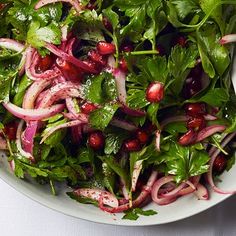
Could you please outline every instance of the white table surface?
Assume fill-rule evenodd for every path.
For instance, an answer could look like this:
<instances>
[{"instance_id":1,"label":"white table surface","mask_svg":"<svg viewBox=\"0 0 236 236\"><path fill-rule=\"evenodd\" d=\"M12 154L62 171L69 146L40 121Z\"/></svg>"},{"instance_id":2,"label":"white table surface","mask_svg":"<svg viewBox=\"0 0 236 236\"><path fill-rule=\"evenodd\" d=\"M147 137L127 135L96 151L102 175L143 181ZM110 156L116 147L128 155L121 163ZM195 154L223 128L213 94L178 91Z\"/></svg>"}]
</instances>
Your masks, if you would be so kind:
<instances>
[{"instance_id":1,"label":"white table surface","mask_svg":"<svg viewBox=\"0 0 236 236\"><path fill-rule=\"evenodd\" d=\"M172 236L206 236L236 236L236 219L235 215L236 211L236 196L234 196L222 203L209 210L187 219L177 222L169 224L149 227L122 227L97 224L77 219L58 213L35 202L22 195L0 180L0 236L81 236L138 236L140 235L144 236L149 235Z\"/></svg>"}]
</instances>

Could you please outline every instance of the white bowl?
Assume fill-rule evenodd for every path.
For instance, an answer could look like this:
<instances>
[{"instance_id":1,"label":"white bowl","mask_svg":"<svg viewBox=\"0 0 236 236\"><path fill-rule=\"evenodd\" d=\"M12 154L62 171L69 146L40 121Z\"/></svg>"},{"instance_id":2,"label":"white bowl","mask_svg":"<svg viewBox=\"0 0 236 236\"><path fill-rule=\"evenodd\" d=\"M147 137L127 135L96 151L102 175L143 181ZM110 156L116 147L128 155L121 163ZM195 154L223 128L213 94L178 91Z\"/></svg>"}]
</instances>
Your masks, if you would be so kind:
<instances>
[{"instance_id":1,"label":"white bowl","mask_svg":"<svg viewBox=\"0 0 236 236\"><path fill-rule=\"evenodd\" d=\"M11 171L3 153L0 157L0 178L18 191L43 205L60 212L74 217L99 223L128 226L142 226L163 224L168 223L189 217L205 210L221 202L229 197L229 195L222 195L210 191L210 200L197 200L194 194L180 198L175 202L166 206L159 206L153 203L148 205L145 209L151 209L155 210L159 213L153 216L143 217L141 216L137 221L121 220L123 214L111 214L103 212L99 209L91 205L87 205L81 204L69 198L66 194L68 190L65 186L61 186L59 190L58 196L53 196L51 193L49 188L37 184L33 184L27 181L16 178ZM228 173L224 173L221 177L222 181L219 186L226 190L232 189L236 189L236 165ZM233 80L236 84L236 70L233 73ZM236 68L236 59L233 67Z\"/></svg>"}]
</instances>

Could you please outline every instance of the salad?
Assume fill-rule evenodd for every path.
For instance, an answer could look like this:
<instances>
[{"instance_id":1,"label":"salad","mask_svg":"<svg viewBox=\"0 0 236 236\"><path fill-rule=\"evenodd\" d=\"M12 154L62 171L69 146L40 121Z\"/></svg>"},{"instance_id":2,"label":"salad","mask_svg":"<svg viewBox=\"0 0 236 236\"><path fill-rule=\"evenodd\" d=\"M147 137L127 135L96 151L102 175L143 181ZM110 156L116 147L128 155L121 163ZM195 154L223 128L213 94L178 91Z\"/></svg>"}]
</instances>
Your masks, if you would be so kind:
<instances>
[{"instance_id":1,"label":"salad","mask_svg":"<svg viewBox=\"0 0 236 236\"><path fill-rule=\"evenodd\" d=\"M235 194L236 190L223 190L216 187L223 171L229 171L235 162L236 134L236 97L231 78L233 51L233 43L236 39L235 16L236 10L235 1L215 0L96 0L38 0L0 0L0 113L1 120L0 149L8 153L9 166L18 178L33 178L37 184L51 185L52 193L56 195L58 182L65 182L71 190L67 195L81 203L92 204L109 213L126 212L125 219L137 219L139 214L144 215L156 214L151 210L147 211L140 209L151 202L161 205L169 204L181 197L190 194L201 200L209 199L209 189L221 194Z\"/></svg>"}]
</instances>

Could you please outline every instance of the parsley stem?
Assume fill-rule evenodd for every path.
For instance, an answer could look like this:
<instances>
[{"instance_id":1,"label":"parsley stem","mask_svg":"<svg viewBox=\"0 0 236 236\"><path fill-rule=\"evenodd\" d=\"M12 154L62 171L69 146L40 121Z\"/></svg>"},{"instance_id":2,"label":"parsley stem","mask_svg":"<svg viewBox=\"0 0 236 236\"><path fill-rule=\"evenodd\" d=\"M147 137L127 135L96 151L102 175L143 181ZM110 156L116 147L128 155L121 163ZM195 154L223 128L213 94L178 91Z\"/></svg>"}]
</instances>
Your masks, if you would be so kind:
<instances>
[{"instance_id":1,"label":"parsley stem","mask_svg":"<svg viewBox=\"0 0 236 236\"><path fill-rule=\"evenodd\" d=\"M131 52L128 54L133 55L145 55L152 54L150 55L155 54L159 54L157 50L147 50L145 51L137 51Z\"/></svg>"},{"instance_id":2,"label":"parsley stem","mask_svg":"<svg viewBox=\"0 0 236 236\"><path fill-rule=\"evenodd\" d=\"M49 181L51 189L53 195L56 196L56 192L54 184L52 180L50 179Z\"/></svg>"}]
</instances>

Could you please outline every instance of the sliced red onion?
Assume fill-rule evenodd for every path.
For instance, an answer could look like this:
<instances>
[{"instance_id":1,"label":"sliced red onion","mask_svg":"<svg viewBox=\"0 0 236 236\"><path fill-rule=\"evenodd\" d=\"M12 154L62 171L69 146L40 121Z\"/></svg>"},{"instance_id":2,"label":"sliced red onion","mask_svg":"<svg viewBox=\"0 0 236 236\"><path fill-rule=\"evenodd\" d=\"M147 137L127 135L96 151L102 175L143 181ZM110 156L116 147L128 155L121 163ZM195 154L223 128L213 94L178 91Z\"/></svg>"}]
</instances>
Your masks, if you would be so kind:
<instances>
[{"instance_id":1,"label":"sliced red onion","mask_svg":"<svg viewBox=\"0 0 236 236\"><path fill-rule=\"evenodd\" d=\"M14 173L15 169L15 162L16 161L12 160L10 161L9 162L10 168Z\"/></svg>"},{"instance_id":2,"label":"sliced red onion","mask_svg":"<svg viewBox=\"0 0 236 236\"><path fill-rule=\"evenodd\" d=\"M161 131L159 130L157 130L155 134L156 135L155 142L155 146L157 151L160 152L160 145L161 135Z\"/></svg>"},{"instance_id":3,"label":"sliced red onion","mask_svg":"<svg viewBox=\"0 0 236 236\"><path fill-rule=\"evenodd\" d=\"M192 184L194 185L190 186L190 184L188 187L184 188L178 192L178 195L182 196L185 195L192 193L196 191L196 188L200 180L201 176L200 175L198 176L194 176L192 179Z\"/></svg>"},{"instance_id":4,"label":"sliced red onion","mask_svg":"<svg viewBox=\"0 0 236 236\"><path fill-rule=\"evenodd\" d=\"M144 111L138 110L137 108L137 110L130 108L127 106L123 104L122 103L122 107L119 109L123 110L121 111L128 115L136 117L141 117L146 115L146 112Z\"/></svg>"},{"instance_id":5,"label":"sliced red onion","mask_svg":"<svg viewBox=\"0 0 236 236\"><path fill-rule=\"evenodd\" d=\"M128 131L133 132L137 130L138 128L132 123L121 119L115 118L113 118L111 122L109 123L113 126L121 128Z\"/></svg>"},{"instance_id":6,"label":"sliced red onion","mask_svg":"<svg viewBox=\"0 0 236 236\"><path fill-rule=\"evenodd\" d=\"M43 108L48 107L55 103L55 102L59 100L64 99L71 97L80 97L79 86L74 84L75 83L67 82L63 82L65 83L60 83L52 87L48 90L48 93L46 93L41 101L39 106Z\"/></svg>"},{"instance_id":7,"label":"sliced red onion","mask_svg":"<svg viewBox=\"0 0 236 236\"><path fill-rule=\"evenodd\" d=\"M119 69L115 69L113 73L113 74L115 78L116 84L118 95L119 100L122 104L126 104L127 95L126 88L126 75L123 71Z\"/></svg>"},{"instance_id":8,"label":"sliced red onion","mask_svg":"<svg viewBox=\"0 0 236 236\"><path fill-rule=\"evenodd\" d=\"M83 129L82 125L78 125L80 126L75 126L71 127L71 131L72 139L74 144L79 144L81 141L83 137Z\"/></svg>"},{"instance_id":9,"label":"sliced red onion","mask_svg":"<svg viewBox=\"0 0 236 236\"><path fill-rule=\"evenodd\" d=\"M105 68L105 71L109 73L113 74L114 71L116 66L115 63L116 65L115 59L113 55L110 55L108 58L107 64L107 68Z\"/></svg>"},{"instance_id":10,"label":"sliced red onion","mask_svg":"<svg viewBox=\"0 0 236 236\"><path fill-rule=\"evenodd\" d=\"M109 206L113 208L114 208L118 207L119 203L116 197L112 194L106 191L99 189L81 188L74 191L74 192L76 195L92 199L96 201L99 201L102 197L102 204Z\"/></svg>"},{"instance_id":11,"label":"sliced red onion","mask_svg":"<svg viewBox=\"0 0 236 236\"><path fill-rule=\"evenodd\" d=\"M73 52L77 50L79 47L79 40L78 42L77 38L73 37L74 38L69 39L66 45L65 50L69 55L74 56L74 53Z\"/></svg>"},{"instance_id":12,"label":"sliced red onion","mask_svg":"<svg viewBox=\"0 0 236 236\"><path fill-rule=\"evenodd\" d=\"M156 180L157 176L157 172L155 171L154 170L148 180L147 184L146 185L143 189L139 196L132 202L132 207L134 208L139 206L146 200L149 195L151 191L151 189L153 185ZM131 208L129 203L119 206L115 208L109 208L104 206L103 202L103 198L102 195L99 201L99 205L100 209L106 212L113 213L117 213L125 211Z\"/></svg>"},{"instance_id":13,"label":"sliced red onion","mask_svg":"<svg viewBox=\"0 0 236 236\"><path fill-rule=\"evenodd\" d=\"M59 125L48 130L44 135L43 137L42 135L42 139L40 143L42 143L51 135L56 131L60 129L67 128L75 126L77 126L88 123L88 120L84 121L78 120L73 120L75 121L70 121L70 122Z\"/></svg>"},{"instance_id":14,"label":"sliced red onion","mask_svg":"<svg viewBox=\"0 0 236 236\"><path fill-rule=\"evenodd\" d=\"M36 135L39 124L39 122L37 121L29 121L28 123L27 121L27 126L25 130L22 134L21 139L23 146L23 148L24 150L32 155L33 153L34 141L35 135Z\"/></svg>"},{"instance_id":15,"label":"sliced red onion","mask_svg":"<svg viewBox=\"0 0 236 236\"><path fill-rule=\"evenodd\" d=\"M21 141L21 137L24 123L24 119L23 121L22 119L18 125L16 136L16 143L17 149L23 157L24 157L32 161L34 161L34 157L30 154L32 153L27 152L22 149Z\"/></svg>"},{"instance_id":16,"label":"sliced red onion","mask_svg":"<svg viewBox=\"0 0 236 236\"><path fill-rule=\"evenodd\" d=\"M207 180L210 185L215 192L222 194L235 194L236 192L236 190L228 191L222 190L217 187L214 182L213 177L212 170L213 172L213 165L216 158L220 153L221 151L222 150L218 149L211 155L210 163L209 164L210 166L207 175ZM223 141L221 144L222 149L223 148L236 136L236 132L229 134Z\"/></svg>"},{"instance_id":17,"label":"sliced red onion","mask_svg":"<svg viewBox=\"0 0 236 236\"><path fill-rule=\"evenodd\" d=\"M209 126L203 129L198 133L196 141L199 142L211 136L216 133L221 132L223 132L226 128L226 126L222 125L212 125L210 126Z\"/></svg>"},{"instance_id":18,"label":"sliced red onion","mask_svg":"<svg viewBox=\"0 0 236 236\"><path fill-rule=\"evenodd\" d=\"M127 190L127 187L124 180L121 178L120 180L121 184L122 192L125 199L125 200L129 201L130 199L129 194Z\"/></svg>"},{"instance_id":19,"label":"sliced red onion","mask_svg":"<svg viewBox=\"0 0 236 236\"><path fill-rule=\"evenodd\" d=\"M22 52L24 49L24 45L12 39L4 38L0 38L0 47L9 49L10 50L18 52Z\"/></svg>"},{"instance_id":20,"label":"sliced red onion","mask_svg":"<svg viewBox=\"0 0 236 236\"><path fill-rule=\"evenodd\" d=\"M36 71L36 67L38 64L40 60L40 58L36 50L37 49L31 48L33 47L28 47L26 51L26 56L25 67L26 75L32 80L36 80L47 79L47 80L55 78L61 75L61 74L60 70L56 67L55 66L50 70L46 70L45 72L41 73L37 73Z\"/></svg>"},{"instance_id":21,"label":"sliced red onion","mask_svg":"<svg viewBox=\"0 0 236 236\"><path fill-rule=\"evenodd\" d=\"M6 140L4 138L0 136L0 150L7 150L8 148Z\"/></svg>"},{"instance_id":22,"label":"sliced red onion","mask_svg":"<svg viewBox=\"0 0 236 236\"><path fill-rule=\"evenodd\" d=\"M225 36L221 38L220 43L220 44L224 45L225 44L236 42L236 34L228 34L230 35L225 35Z\"/></svg>"},{"instance_id":23,"label":"sliced red onion","mask_svg":"<svg viewBox=\"0 0 236 236\"><path fill-rule=\"evenodd\" d=\"M55 46L51 44L47 43L45 47L46 48L51 52L62 59L71 63L79 68L83 69L85 71L96 74L98 72L95 69L89 66L85 63L78 59L73 56L70 55L61 50Z\"/></svg>"},{"instance_id":24,"label":"sliced red onion","mask_svg":"<svg viewBox=\"0 0 236 236\"><path fill-rule=\"evenodd\" d=\"M35 6L35 8L34 6L35 10L37 10L42 7L46 5L59 2L63 2L70 3L75 9L79 14L82 10L81 6L79 1L75 0L39 0Z\"/></svg>"},{"instance_id":25,"label":"sliced red onion","mask_svg":"<svg viewBox=\"0 0 236 236\"><path fill-rule=\"evenodd\" d=\"M67 98L66 101L66 106L70 114L71 113L75 118L78 114L76 109L75 104L72 98L70 97L71 98Z\"/></svg>"},{"instance_id":26,"label":"sliced red onion","mask_svg":"<svg viewBox=\"0 0 236 236\"><path fill-rule=\"evenodd\" d=\"M25 109L33 109L35 101L38 96L46 87L50 85L50 81L48 80L41 80L33 83L26 92L24 96L22 107Z\"/></svg>"},{"instance_id":27,"label":"sliced red onion","mask_svg":"<svg viewBox=\"0 0 236 236\"><path fill-rule=\"evenodd\" d=\"M210 114L206 114L208 115L204 115L205 120L209 121L213 121L219 119L217 117Z\"/></svg>"},{"instance_id":28,"label":"sliced red onion","mask_svg":"<svg viewBox=\"0 0 236 236\"><path fill-rule=\"evenodd\" d=\"M136 161L134 165L134 169L132 175L131 184L132 182L131 189L134 193L136 191L136 187L138 179L142 169L142 166L143 160L138 160L140 161Z\"/></svg>"},{"instance_id":29,"label":"sliced red onion","mask_svg":"<svg viewBox=\"0 0 236 236\"><path fill-rule=\"evenodd\" d=\"M33 121L34 120L41 120L46 119L55 115L61 112L64 108L65 107L64 104L61 104L55 105L49 108L41 109L24 109L17 106L9 102L10 103L3 103L3 105L10 113L19 118L25 120Z\"/></svg>"},{"instance_id":30,"label":"sliced red onion","mask_svg":"<svg viewBox=\"0 0 236 236\"><path fill-rule=\"evenodd\" d=\"M173 202L177 199L177 196L166 197L164 198L159 196L159 191L162 186L170 182L172 182L174 181L174 177L172 176L166 176L161 178L154 183L151 194L152 198L153 201L159 205L166 205Z\"/></svg>"},{"instance_id":31,"label":"sliced red onion","mask_svg":"<svg viewBox=\"0 0 236 236\"><path fill-rule=\"evenodd\" d=\"M184 115L179 115L181 116L174 116L167 118L160 123L160 125L162 129L167 125L171 123L178 122L185 122L189 120L189 117Z\"/></svg>"},{"instance_id":32,"label":"sliced red onion","mask_svg":"<svg viewBox=\"0 0 236 236\"><path fill-rule=\"evenodd\" d=\"M199 183L198 182L197 188L195 192L195 194L198 198L200 200L208 200L209 198L209 193L206 187Z\"/></svg>"}]
</instances>

